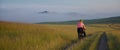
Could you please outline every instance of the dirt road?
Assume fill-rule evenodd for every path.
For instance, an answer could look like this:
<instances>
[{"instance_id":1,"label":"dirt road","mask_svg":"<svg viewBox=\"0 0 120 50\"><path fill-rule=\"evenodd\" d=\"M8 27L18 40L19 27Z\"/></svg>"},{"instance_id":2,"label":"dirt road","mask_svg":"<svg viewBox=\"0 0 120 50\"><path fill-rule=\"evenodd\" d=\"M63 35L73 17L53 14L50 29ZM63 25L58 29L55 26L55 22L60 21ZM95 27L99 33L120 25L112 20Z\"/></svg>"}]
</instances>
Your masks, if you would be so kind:
<instances>
[{"instance_id":1,"label":"dirt road","mask_svg":"<svg viewBox=\"0 0 120 50\"><path fill-rule=\"evenodd\" d=\"M105 32L103 32L103 34L101 36L97 46L97 50L109 50L107 42L107 37ZM65 47L63 50L71 50L74 46L74 45L79 43L81 41L79 40L77 41L76 41ZM90 34L90 36L91 36L91 35ZM88 37L89 37L89 36L88 35Z\"/></svg>"},{"instance_id":2,"label":"dirt road","mask_svg":"<svg viewBox=\"0 0 120 50\"><path fill-rule=\"evenodd\" d=\"M101 37L99 41L97 50L109 50L107 42L107 37L105 32L104 32Z\"/></svg>"},{"instance_id":3,"label":"dirt road","mask_svg":"<svg viewBox=\"0 0 120 50\"><path fill-rule=\"evenodd\" d=\"M75 45L79 43L81 41L79 40L72 42L71 44L63 48L63 50L71 50L74 46ZM90 34L86 37L91 37L93 35L91 34Z\"/></svg>"}]
</instances>

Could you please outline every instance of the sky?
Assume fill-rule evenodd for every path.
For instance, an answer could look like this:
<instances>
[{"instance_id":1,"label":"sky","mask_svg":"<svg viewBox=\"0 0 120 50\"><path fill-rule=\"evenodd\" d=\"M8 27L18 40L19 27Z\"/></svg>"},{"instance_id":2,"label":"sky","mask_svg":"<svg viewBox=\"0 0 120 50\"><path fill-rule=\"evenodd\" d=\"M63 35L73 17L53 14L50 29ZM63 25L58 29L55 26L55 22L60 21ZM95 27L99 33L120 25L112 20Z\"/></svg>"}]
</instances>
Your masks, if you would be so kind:
<instances>
[{"instance_id":1,"label":"sky","mask_svg":"<svg viewBox=\"0 0 120 50\"><path fill-rule=\"evenodd\" d=\"M65 21L72 20L85 19L89 19L104 18L118 16L120 16L120 0L0 0L0 21L6 21L21 22L31 23L42 22L57 21ZM37 13L40 12L45 12L43 11L48 11L48 13L43 14Z\"/></svg>"}]
</instances>

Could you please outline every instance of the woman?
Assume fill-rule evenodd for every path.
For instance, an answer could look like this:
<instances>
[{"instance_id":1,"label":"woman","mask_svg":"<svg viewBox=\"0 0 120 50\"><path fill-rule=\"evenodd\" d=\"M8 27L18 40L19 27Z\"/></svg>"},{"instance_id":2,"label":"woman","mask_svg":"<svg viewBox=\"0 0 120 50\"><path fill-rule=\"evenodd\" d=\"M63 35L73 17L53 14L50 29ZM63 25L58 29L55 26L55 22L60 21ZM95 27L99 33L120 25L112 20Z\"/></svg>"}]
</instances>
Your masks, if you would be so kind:
<instances>
[{"instance_id":1,"label":"woman","mask_svg":"<svg viewBox=\"0 0 120 50\"><path fill-rule=\"evenodd\" d=\"M86 28L82 20L80 20L77 24L77 29L78 35L78 39L81 39L81 36L84 37L86 36L85 29L86 31Z\"/></svg>"}]
</instances>

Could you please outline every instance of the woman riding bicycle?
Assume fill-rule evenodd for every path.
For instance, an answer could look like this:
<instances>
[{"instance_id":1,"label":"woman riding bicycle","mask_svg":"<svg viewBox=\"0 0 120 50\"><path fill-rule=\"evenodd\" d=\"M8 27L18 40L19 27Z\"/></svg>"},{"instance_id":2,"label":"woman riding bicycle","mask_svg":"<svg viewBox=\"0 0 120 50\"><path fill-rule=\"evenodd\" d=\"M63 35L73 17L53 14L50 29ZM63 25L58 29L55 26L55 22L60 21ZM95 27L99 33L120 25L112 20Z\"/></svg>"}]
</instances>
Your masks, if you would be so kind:
<instances>
[{"instance_id":1,"label":"woman riding bicycle","mask_svg":"<svg viewBox=\"0 0 120 50\"><path fill-rule=\"evenodd\" d=\"M84 37L86 37L86 33L85 32L86 28L82 20L80 20L77 24L77 29L78 35L78 39L80 39Z\"/></svg>"}]
</instances>

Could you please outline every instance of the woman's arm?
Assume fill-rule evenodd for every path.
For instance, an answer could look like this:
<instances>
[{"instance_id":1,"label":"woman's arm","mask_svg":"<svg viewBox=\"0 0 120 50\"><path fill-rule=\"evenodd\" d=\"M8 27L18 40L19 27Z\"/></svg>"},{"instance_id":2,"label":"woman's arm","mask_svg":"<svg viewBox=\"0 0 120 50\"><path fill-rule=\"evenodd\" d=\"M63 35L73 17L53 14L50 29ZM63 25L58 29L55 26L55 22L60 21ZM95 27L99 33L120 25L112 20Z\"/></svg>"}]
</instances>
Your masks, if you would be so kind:
<instances>
[{"instance_id":1,"label":"woman's arm","mask_svg":"<svg viewBox=\"0 0 120 50\"><path fill-rule=\"evenodd\" d=\"M83 23L83 29L86 30L86 27Z\"/></svg>"},{"instance_id":2,"label":"woman's arm","mask_svg":"<svg viewBox=\"0 0 120 50\"><path fill-rule=\"evenodd\" d=\"M86 30L86 28L84 24L83 28Z\"/></svg>"}]
</instances>

